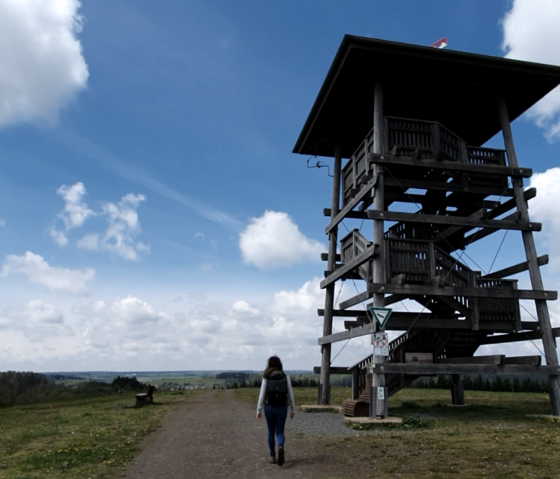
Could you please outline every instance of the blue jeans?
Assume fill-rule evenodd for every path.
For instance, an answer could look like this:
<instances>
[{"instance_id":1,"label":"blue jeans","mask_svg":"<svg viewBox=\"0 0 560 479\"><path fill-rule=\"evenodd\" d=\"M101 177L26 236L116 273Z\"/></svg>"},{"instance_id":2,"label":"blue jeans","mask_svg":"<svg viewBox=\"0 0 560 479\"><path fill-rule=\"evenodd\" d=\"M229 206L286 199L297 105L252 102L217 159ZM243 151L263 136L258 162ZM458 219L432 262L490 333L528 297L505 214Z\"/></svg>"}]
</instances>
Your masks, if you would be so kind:
<instances>
[{"instance_id":1,"label":"blue jeans","mask_svg":"<svg viewBox=\"0 0 560 479\"><path fill-rule=\"evenodd\" d=\"M270 455L275 455L275 434L277 440L278 446L284 446L285 439L284 434L284 429L287 416L287 406L277 407L268 405L264 405L264 412L268 428L268 443Z\"/></svg>"}]
</instances>

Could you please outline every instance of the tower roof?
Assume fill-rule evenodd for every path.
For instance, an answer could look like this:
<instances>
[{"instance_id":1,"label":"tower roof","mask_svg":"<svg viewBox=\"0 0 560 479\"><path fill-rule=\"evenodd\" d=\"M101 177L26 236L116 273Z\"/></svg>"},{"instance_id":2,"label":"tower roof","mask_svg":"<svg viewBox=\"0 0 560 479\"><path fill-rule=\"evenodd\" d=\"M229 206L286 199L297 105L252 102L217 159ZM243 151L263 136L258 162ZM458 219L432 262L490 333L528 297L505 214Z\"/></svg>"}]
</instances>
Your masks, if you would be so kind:
<instances>
[{"instance_id":1,"label":"tower roof","mask_svg":"<svg viewBox=\"0 0 560 479\"><path fill-rule=\"evenodd\" d=\"M384 115L439 122L471 145L480 146L501 130L497 108L497 99L503 96L506 100L511 121L517 118L560 83L560 67L529 62L360 37L345 35L292 152L301 154L334 157L335 144L341 144L343 157L349 157L373 126L373 92L375 82L381 81L384 91Z\"/></svg>"}]
</instances>

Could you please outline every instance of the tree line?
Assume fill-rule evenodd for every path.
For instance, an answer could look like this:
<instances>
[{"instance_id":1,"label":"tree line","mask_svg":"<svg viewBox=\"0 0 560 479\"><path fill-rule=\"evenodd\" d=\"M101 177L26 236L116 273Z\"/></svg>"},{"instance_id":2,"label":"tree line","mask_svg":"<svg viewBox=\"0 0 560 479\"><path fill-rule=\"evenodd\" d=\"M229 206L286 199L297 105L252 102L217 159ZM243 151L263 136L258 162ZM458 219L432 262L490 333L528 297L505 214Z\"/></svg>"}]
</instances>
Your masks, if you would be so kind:
<instances>
[{"instance_id":1,"label":"tree line","mask_svg":"<svg viewBox=\"0 0 560 479\"><path fill-rule=\"evenodd\" d=\"M39 373L27 372L6 371L0 373L0 407L7 407L24 404L30 404L51 401L60 401L88 397L96 397L117 394L123 390L142 390L145 385L141 383L135 378L115 378L111 384L97 381L85 381L75 385L69 386L62 384L57 384L49 380L47 376Z\"/></svg>"},{"instance_id":2,"label":"tree line","mask_svg":"<svg viewBox=\"0 0 560 479\"><path fill-rule=\"evenodd\" d=\"M262 381L262 376L258 374L238 373L244 376L228 376L222 388L231 389L249 387L256 387L260 388ZM313 377L304 375L289 375L292 387L317 387L318 383L317 379ZM216 379L224 379L224 377L219 377L216 375ZM222 373L219 375L228 374L232 374L230 373Z\"/></svg>"}]
</instances>

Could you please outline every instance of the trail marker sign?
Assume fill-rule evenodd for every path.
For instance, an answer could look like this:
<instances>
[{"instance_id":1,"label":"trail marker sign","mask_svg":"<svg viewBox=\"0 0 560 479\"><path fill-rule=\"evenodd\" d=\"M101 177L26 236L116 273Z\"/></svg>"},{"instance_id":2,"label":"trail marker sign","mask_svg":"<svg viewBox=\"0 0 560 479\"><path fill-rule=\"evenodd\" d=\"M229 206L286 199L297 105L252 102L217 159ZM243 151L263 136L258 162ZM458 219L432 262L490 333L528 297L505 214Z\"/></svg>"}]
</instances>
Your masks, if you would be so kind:
<instances>
[{"instance_id":1,"label":"trail marker sign","mask_svg":"<svg viewBox=\"0 0 560 479\"><path fill-rule=\"evenodd\" d=\"M388 308L376 307L369 307L370 311L381 329L384 329L388 319L392 312L392 309Z\"/></svg>"}]
</instances>

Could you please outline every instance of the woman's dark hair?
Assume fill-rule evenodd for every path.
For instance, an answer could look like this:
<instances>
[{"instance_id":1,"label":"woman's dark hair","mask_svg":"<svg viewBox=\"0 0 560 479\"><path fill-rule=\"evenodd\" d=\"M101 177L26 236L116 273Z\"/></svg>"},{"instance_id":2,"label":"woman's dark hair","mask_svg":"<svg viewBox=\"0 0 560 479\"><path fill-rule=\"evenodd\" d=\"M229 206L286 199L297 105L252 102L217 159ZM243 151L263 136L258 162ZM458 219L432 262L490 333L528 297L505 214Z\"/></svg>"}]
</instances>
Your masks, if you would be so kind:
<instances>
[{"instance_id":1,"label":"woman's dark hair","mask_svg":"<svg viewBox=\"0 0 560 479\"><path fill-rule=\"evenodd\" d=\"M275 355L269 358L267 362L267 366L263 373L263 377L266 377L271 371L276 370L282 371L283 370L283 366L281 361L279 357Z\"/></svg>"}]
</instances>

